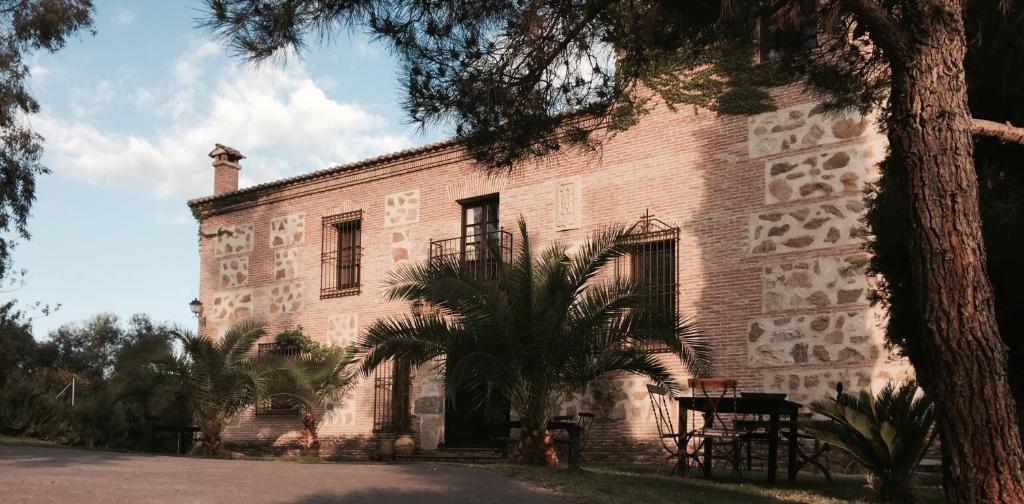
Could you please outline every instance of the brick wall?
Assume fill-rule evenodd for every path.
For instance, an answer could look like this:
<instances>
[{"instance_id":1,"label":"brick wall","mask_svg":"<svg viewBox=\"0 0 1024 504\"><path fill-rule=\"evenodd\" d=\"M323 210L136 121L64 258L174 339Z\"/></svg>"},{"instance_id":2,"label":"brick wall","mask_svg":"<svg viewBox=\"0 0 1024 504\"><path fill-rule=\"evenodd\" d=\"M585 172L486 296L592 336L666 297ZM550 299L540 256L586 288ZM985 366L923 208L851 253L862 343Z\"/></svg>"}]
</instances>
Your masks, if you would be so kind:
<instances>
[{"instance_id":1,"label":"brick wall","mask_svg":"<svg viewBox=\"0 0 1024 504\"><path fill-rule=\"evenodd\" d=\"M314 339L341 345L352 341L374 318L407 311L408 307L382 301L380 291L387 274L400 262L426 260L429 240L459 236L461 217L458 200L498 192L501 224L512 231L520 214L526 218L534 243L563 242L571 245L605 224L635 222L647 211L680 230L679 255L680 311L694 317L714 343L718 374L737 378L744 390L782 390L803 401L822 396L840 380L851 390L907 373L906 364L889 358L880 345L879 315L867 305L867 282L858 266L863 233L858 229L863 182L871 177L885 145L866 118L823 116L794 88L778 89L780 111L749 118L717 115L697 109L656 110L635 127L612 137L598 153L562 153L528 164L501 178L485 178L456 146L447 145L277 187L237 204L238 209L202 221L200 296L208 316L204 332L216 338L235 320L253 315L266 319L269 335L299 326ZM567 412L586 410L597 413L589 458L616 460L656 456L658 443L644 382L634 377L611 377L598 382L582 396L564 405ZM322 217L362 209L363 285L360 295L319 300ZM373 393L370 377L338 404L332 404L321 431L325 440L371 437ZM415 371L412 394L421 448L432 449L443 439L443 407L438 379L425 367ZM276 444L295 442L301 425L297 417L245 415L230 427L229 439Z\"/></svg>"}]
</instances>

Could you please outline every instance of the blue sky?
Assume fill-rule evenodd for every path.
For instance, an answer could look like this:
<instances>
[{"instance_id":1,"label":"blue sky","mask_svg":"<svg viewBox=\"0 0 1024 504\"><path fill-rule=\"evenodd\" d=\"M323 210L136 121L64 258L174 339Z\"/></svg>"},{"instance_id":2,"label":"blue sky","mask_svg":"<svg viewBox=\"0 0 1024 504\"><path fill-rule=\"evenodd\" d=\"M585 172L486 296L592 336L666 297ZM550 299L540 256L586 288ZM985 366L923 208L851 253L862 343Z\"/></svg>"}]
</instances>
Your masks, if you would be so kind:
<instances>
[{"instance_id":1,"label":"blue sky","mask_svg":"<svg viewBox=\"0 0 1024 504\"><path fill-rule=\"evenodd\" d=\"M312 48L300 58L253 68L228 53L212 35L195 27L199 2L135 1L96 1L96 35L74 40L56 55L38 54L32 61L31 87L43 108L30 122L46 139L44 160L54 173L39 179L38 196L29 227L33 239L19 245L14 255L15 267L30 270L27 285L4 295L28 302L61 303L60 311L34 321L36 335L41 338L63 323L82 320L96 313L109 312L125 318L139 312L151 314L154 319L193 325L187 304L198 291L197 227L184 201L212 192L212 168L206 155L215 141L236 147L246 155L241 176L243 186L318 169L444 138L436 131L422 133L406 122L399 105L401 91L396 80L396 66L383 47L370 42L359 33L343 34L327 46Z\"/></svg>"}]
</instances>

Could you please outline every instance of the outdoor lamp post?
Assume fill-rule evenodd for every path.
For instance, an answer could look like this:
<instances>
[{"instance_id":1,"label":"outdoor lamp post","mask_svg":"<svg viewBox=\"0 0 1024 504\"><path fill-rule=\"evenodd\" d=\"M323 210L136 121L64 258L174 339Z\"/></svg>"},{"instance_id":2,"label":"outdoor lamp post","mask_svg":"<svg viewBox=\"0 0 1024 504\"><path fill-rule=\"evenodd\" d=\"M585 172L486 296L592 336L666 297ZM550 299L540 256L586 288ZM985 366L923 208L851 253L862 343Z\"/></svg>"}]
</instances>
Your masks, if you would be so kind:
<instances>
[{"instance_id":1,"label":"outdoor lamp post","mask_svg":"<svg viewBox=\"0 0 1024 504\"><path fill-rule=\"evenodd\" d=\"M202 336L205 326L205 318L203 315L203 307L202 303L197 299L199 298L194 298L189 304L190 311L198 320L199 332Z\"/></svg>"},{"instance_id":2,"label":"outdoor lamp post","mask_svg":"<svg viewBox=\"0 0 1024 504\"><path fill-rule=\"evenodd\" d=\"M201 302L195 297L189 304L189 308L193 315L197 318L202 318L203 306Z\"/></svg>"}]
</instances>

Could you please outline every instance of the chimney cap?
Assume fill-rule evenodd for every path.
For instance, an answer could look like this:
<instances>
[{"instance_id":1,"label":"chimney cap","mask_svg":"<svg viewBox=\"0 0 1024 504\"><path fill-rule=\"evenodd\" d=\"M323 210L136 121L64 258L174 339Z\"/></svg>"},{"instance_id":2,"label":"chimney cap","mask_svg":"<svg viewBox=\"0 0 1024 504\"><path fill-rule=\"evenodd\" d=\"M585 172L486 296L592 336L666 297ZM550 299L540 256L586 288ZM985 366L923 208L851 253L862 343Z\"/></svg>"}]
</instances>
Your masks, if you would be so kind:
<instances>
[{"instance_id":1,"label":"chimney cap","mask_svg":"<svg viewBox=\"0 0 1024 504\"><path fill-rule=\"evenodd\" d=\"M235 162L245 158L239 150L217 143L216 142L214 149L208 154L210 158L220 159L223 155L228 161Z\"/></svg>"}]
</instances>

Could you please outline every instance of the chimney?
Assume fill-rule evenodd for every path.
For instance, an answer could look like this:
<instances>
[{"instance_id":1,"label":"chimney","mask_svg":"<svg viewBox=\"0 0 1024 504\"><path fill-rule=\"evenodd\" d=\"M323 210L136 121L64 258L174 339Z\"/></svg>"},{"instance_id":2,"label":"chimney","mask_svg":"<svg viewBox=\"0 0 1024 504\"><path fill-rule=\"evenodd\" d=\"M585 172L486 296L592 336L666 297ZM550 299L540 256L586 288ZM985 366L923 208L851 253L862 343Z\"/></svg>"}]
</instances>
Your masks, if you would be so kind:
<instances>
[{"instance_id":1,"label":"chimney","mask_svg":"<svg viewBox=\"0 0 1024 504\"><path fill-rule=\"evenodd\" d=\"M214 195L218 195L238 190L238 182L240 166L239 161L245 158L239 151L233 148L217 143L209 155L213 160L214 173Z\"/></svg>"}]
</instances>

